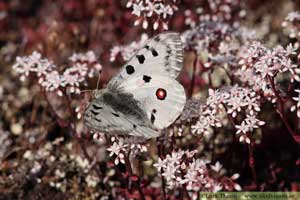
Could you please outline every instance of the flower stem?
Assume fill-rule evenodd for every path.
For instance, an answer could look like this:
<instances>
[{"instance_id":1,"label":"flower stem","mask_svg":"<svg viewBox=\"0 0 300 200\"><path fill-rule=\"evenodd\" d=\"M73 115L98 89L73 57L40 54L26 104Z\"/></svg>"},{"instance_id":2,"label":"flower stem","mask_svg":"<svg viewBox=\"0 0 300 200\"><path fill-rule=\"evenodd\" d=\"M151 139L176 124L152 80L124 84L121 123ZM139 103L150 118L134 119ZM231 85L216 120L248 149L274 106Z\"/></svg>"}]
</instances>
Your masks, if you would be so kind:
<instances>
[{"instance_id":1,"label":"flower stem","mask_svg":"<svg viewBox=\"0 0 300 200\"><path fill-rule=\"evenodd\" d=\"M253 179L255 183L256 187L257 190L258 185L256 172L255 169L255 160L253 154L253 142L252 140L251 144L248 144L249 156L249 165L251 169Z\"/></svg>"},{"instance_id":2,"label":"flower stem","mask_svg":"<svg viewBox=\"0 0 300 200\"><path fill-rule=\"evenodd\" d=\"M162 199L164 200L168 199L166 197L166 185L163 175L162 177L163 172L163 168L162 170L161 168L160 173L162 181ZM162 156L164 153L164 145L161 144L162 141L159 141L159 139L157 139L158 145L158 156L161 157L162 157Z\"/></svg>"},{"instance_id":3,"label":"flower stem","mask_svg":"<svg viewBox=\"0 0 300 200\"><path fill-rule=\"evenodd\" d=\"M293 137L294 141L298 143L296 139L295 140L296 133L293 131L288 122L286 116L284 112L284 103L278 91L275 86L274 79L274 77L272 77L268 76L268 79L271 85L272 90L274 93L276 97L277 101L279 105L278 109L276 109L276 110L286 127L290 135Z\"/></svg>"},{"instance_id":4,"label":"flower stem","mask_svg":"<svg viewBox=\"0 0 300 200\"><path fill-rule=\"evenodd\" d=\"M192 97L195 85L196 73L198 61L198 57L196 52L194 52L195 56L195 58L193 64L193 69L192 76L191 85L189 90L189 94L191 98Z\"/></svg>"},{"instance_id":5,"label":"flower stem","mask_svg":"<svg viewBox=\"0 0 300 200\"><path fill-rule=\"evenodd\" d=\"M145 197L143 191L141 187L140 181L140 177L136 175L133 174L133 172L129 158L129 156L130 152L129 152L127 157L126 155L124 159L125 161L125 165L129 175L129 185L128 183L129 187L131 184L130 184L132 181L131 177L132 178L134 176L138 177L137 178L137 181L135 181L137 186L137 189L140 195L140 199L143 200L145 200Z\"/></svg>"}]
</instances>

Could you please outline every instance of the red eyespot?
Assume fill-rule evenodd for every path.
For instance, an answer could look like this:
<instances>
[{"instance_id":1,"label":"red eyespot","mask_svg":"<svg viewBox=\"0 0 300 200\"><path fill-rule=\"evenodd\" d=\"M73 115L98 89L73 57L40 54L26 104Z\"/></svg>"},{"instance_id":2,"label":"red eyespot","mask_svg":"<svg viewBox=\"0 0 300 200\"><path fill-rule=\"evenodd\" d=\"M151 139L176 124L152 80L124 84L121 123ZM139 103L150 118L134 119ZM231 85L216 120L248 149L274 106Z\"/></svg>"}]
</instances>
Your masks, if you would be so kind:
<instances>
[{"instance_id":1,"label":"red eyespot","mask_svg":"<svg viewBox=\"0 0 300 200\"><path fill-rule=\"evenodd\" d=\"M156 93L156 97L160 100L164 100L166 98L167 94L166 90L161 88L157 89Z\"/></svg>"}]
</instances>

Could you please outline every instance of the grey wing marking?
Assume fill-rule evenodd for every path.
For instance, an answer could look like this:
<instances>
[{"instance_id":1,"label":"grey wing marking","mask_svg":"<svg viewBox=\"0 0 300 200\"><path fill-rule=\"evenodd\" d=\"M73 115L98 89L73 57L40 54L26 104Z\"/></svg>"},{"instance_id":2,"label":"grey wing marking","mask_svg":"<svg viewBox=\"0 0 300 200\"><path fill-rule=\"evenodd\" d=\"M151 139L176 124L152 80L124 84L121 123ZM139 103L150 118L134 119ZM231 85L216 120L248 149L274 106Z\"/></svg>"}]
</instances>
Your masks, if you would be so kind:
<instances>
[{"instance_id":1,"label":"grey wing marking","mask_svg":"<svg viewBox=\"0 0 300 200\"><path fill-rule=\"evenodd\" d=\"M116 111L109 105L104 103L101 98L95 100L91 102L84 115L84 122L87 127L95 131L98 131L110 134L112 133L117 134L129 135L150 138L159 136L159 132L151 128L146 126L133 118L129 118L122 113Z\"/></svg>"}]
</instances>

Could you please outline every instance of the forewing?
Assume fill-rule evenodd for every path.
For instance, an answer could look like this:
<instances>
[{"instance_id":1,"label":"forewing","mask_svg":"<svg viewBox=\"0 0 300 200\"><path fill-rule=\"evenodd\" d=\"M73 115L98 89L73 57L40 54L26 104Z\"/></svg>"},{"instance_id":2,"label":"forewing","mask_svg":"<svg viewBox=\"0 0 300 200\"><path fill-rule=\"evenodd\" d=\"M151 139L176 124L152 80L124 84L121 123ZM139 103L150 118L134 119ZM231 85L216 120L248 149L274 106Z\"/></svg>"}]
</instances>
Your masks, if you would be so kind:
<instances>
[{"instance_id":1,"label":"forewing","mask_svg":"<svg viewBox=\"0 0 300 200\"><path fill-rule=\"evenodd\" d=\"M136 76L140 76L144 74L155 74L164 75L175 79L179 74L181 70L182 66L183 58L183 47L182 42L178 33L170 32L166 32L158 35L151 39L130 59L128 63L124 65L120 73L111 80L108 85L109 88L118 88L123 83L129 81L132 77Z\"/></svg>"}]
</instances>

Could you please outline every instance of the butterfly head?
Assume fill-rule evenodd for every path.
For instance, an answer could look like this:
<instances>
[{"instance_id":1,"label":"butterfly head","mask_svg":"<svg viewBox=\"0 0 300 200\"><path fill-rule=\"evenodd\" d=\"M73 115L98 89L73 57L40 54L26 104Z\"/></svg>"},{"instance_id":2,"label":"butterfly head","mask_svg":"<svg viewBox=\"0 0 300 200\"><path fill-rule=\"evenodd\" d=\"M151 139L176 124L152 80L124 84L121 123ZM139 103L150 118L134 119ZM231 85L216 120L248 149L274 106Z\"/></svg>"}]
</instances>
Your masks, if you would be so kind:
<instances>
[{"instance_id":1,"label":"butterfly head","mask_svg":"<svg viewBox=\"0 0 300 200\"><path fill-rule=\"evenodd\" d=\"M106 91L107 91L107 89L103 89L99 90L100 89L96 89L92 91L92 98L95 99L99 97Z\"/></svg>"}]
</instances>

